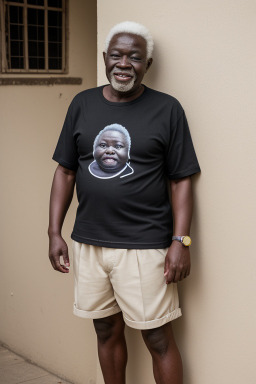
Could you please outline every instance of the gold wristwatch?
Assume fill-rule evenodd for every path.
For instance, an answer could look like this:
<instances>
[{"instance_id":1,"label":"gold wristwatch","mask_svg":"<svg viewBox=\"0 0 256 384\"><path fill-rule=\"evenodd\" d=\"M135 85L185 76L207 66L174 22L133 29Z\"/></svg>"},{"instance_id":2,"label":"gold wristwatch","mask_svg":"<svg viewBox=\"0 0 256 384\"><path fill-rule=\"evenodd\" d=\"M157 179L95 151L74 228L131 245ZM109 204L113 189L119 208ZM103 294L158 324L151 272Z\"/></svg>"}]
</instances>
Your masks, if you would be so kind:
<instances>
[{"instance_id":1,"label":"gold wristwatch","mask_svg":"<svg viewBox=\"0 0 256 384\"><path fill-rule=\"evenodd\" d=\"M191 238L189 237L191 236L172 236L172 240L176 240L180 242L186 247L190 246L192 242Z\"/></svg>"}]
</instances>

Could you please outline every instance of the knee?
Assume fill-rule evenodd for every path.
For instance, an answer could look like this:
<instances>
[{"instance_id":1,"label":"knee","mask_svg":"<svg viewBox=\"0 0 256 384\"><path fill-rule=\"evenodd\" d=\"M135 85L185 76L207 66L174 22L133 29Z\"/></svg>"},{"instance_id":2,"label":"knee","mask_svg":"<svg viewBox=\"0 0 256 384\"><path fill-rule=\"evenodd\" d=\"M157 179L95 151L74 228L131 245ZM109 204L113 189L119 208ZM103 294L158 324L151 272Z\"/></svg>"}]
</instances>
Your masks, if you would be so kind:
<instances>
[{"instance_id":1,"label":"knee","mask_svg":"<svg viewBox=\"0 0 256 384\"><path fill-rule=\"evenodd\" d=\"M157 355L161 357L165 355L167 352L169 345L170 340L168 336L164 331L162 327L158 328L142 331L143 338L150 352Z\"/></svg>"},{"instance_id":2,"label":"knee","mask_svg":"<svg viewBox=\"0 0 256 384\"><path fill-rule=\"evenodd\" d=\"M124 325L119 322L118 322L113 319L105 318L101 318L103 319L95 319L93 320L94 324L94 327L97 335L98 341L102 344L104 344L110 340L113 340L119 337L120 337L120 335L124 333Z\"/></svg>"},{"instance_id":3,"label":"knee","mask_svg":"<svg viewBox=\"0 0 256 384\"><path fill-rule=\"evenodd\" d=\"M94 327L99 341L104 344L110 339L113 333L113 324L108 322L103 319L95 319L97 320L93 320L94 324Z\"/></svg>"}]
</instances>

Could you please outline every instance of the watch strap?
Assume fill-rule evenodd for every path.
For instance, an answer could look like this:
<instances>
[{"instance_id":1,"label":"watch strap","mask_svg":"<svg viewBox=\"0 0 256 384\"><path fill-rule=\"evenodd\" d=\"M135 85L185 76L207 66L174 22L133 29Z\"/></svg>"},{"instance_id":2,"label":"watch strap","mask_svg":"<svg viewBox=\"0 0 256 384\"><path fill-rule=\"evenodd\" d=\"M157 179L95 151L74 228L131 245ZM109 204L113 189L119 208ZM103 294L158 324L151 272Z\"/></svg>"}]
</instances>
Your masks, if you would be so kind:
<instances>
[{"instance_id":1,"label":"watch strap","mask_svg":"<svg viewBox=\"0 0 256 384\"><path fill-rule=\"evenodd\" d=\"M176 240L182 243L182 240L184 236L172 236L172 240Z\"/></svg>"}]
</instances>

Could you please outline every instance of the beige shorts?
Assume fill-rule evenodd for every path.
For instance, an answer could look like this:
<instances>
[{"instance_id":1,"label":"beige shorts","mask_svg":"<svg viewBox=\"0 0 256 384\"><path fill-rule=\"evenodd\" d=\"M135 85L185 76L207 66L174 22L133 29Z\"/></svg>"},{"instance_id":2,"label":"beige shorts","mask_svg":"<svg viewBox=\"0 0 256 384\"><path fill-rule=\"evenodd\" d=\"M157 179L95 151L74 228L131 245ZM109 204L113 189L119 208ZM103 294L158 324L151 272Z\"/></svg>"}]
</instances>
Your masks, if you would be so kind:
<instances>
[{"instance_id":1,"label":"beige shorts","mask_svg":"<svg viewBox=\"0 0 256 384\"><path fill-rule=\"evenodd\" d=\"M74 314L83 318L90 318L95 319L107 317L122 311L124 320L127 325L133 328L140 329L149 329L159 327L181 316L181 311L179 307L179 301L177 288L177 284L166 285L164 275L164 261L168 248L162 249L117 249L101 247L80 243L73 240L74 272L74 292L75 296L74 309Z\"/></svg>"}]
</instances>

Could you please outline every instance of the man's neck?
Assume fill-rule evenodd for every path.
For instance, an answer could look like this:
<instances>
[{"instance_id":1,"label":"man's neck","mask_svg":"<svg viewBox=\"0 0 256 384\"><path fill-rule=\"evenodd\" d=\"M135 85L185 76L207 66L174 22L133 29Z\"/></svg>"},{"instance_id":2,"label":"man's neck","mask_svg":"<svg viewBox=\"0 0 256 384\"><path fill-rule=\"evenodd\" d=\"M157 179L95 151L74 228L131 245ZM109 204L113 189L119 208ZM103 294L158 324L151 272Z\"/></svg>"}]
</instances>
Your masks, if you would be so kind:
<instances>
[{"instance_id":1,"label":"man's neck","mask_svg":"<svg viewBox=\"0 0 256 384\"><path fill-rule=\"evenodd\" d=\"M129 92L120 92L116 91L110 84L103 88L103 95L108 101L115 102L128 102L134 100L140 96L144 91L144 87L141 83L138 88Z\"/></svg>"}]
</instances>

